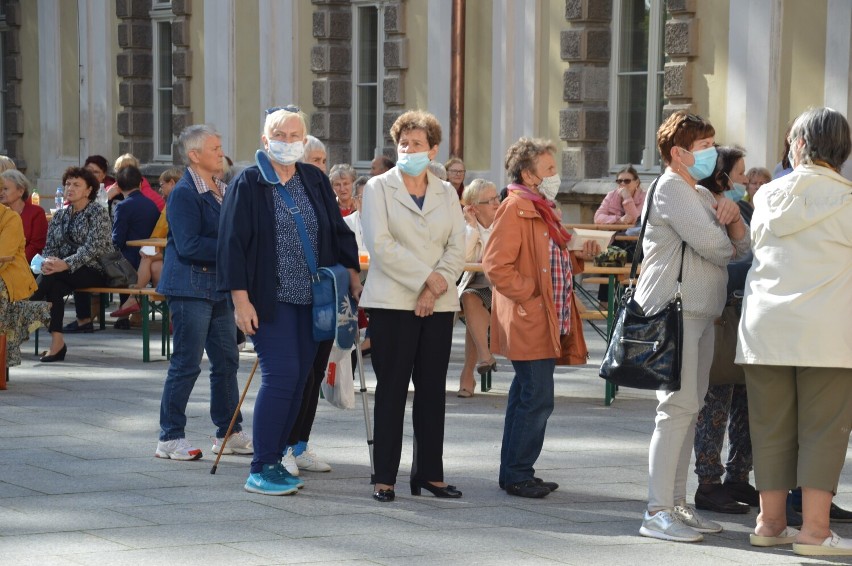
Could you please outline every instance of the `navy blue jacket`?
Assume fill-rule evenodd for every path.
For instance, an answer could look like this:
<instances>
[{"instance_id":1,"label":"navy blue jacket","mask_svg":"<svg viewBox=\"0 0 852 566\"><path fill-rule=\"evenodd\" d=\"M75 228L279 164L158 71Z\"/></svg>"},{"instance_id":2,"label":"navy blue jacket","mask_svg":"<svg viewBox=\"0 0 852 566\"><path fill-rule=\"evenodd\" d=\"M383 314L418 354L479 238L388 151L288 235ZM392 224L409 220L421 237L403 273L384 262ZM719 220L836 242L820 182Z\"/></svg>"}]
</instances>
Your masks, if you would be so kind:
<instances>
[{"instance_id":1,"label":"navy blue jacket","mask_svg":"<svg viewBox=\"0 0 852 566\"><path fill-rule=\"evenodd\" d=\"M275 186L265 179L258 166L252 166L242 171L231 183L224 199L220 223L220 235L217 262L220 267L217 286L220 291L246 290L260 321L272 321L276 299L276 242L273 193ZM316 214L319 226L318 238L319 246L318 263L320 267L338 264L359 270L358 252L354 234L344 222L328 179L319 169L309 164L297 163L296 167ZM264 154L258 159L267 159ZM291 236L298 239L298 233Z\"/></svg>"},{"instance_id":2,"label":"navy blue jacket","mask_svg":"<svg viewBox=\"0 0 852 566\"><path fill-rule=\"evenodd\" d=\"M112 242L134 268L138 269L141 259L138 246L127 246L126 241L149 238L159 218L160 214L156 204L138 190L131 192L123 201L116 204L114 211L114 221L112 229Z\"/></svg>"},{"instance_id":3,"label":"navy blue jacket","mask_svg":"<svg viewBox=\"0 0 852 566\"><path fill-rule=\"evenodd\" d=\"M216 291L216 254L221 206L211 192L198 193L188 168L170 194L166 211L169 229L162 273L157 289L159 293L168 296L199 298L218 301L228 299L227 293Z\"/></svg>"}]
</instances>

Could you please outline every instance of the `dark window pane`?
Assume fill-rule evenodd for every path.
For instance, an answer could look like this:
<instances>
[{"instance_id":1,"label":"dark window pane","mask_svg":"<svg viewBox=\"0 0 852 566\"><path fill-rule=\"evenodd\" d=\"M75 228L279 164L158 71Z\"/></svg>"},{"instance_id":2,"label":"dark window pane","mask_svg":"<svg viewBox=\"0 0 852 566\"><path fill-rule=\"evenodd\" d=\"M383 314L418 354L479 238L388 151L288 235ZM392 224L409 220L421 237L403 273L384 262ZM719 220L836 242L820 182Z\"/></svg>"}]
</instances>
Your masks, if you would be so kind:
<instances>
[{"instance_id":1,"label":"dark window pane","mask_svg":"<svg viewBox=\"0 0 852 566\"><path fill-rule=\"evenodd\" d=\"M158 118L159 127L158 154L172 156L172 92L170 88L160 90L158 95L160 110Z\"/></svg>"},{"instance_id":2,"label":"dark window pane","mask_svg":"<svg viewBox=\"0 0 852 566\"><path fill-rule=\"evenodd\" d=\"M378 12L376 7L371 6L358 8L359 35L358 56L358 68L359 74L357 79L359 83L375 83L377 79L377 63L378 59L377 55L378 43Z\"/></svg>"},{"instance_id":3,"label":"dark window pane","mask_svg":"<svg viewBox=\"0 0 852 566\"><path fill-rule=\"evenodd\" d=\"M172 82L172 51L171 22L160 22L158 25L158 35L159 61L158 61L160 77L160 86L171 86Z\"/></svg>"},{"instance_id":4,"label":"dark window pane","mask_svg":"<svg viewBox=\"0 0 852 566\"><path fill-rule=\"evenodd\" d=\"M650 0L623 0L622 5L620 48L620 71L624 72L637 71L647 71L648 59L649 28L650 14Z\"/></svg>"},{"instance_id":5,"label":"dark window pane","mask_svg":"<svg viewBox=\"0 0 852 566\"><path fill-rule=\"evenodd\" d=\"M618 80L619 96L619 104L617 110L617 124L618 134L616 138L618 142L616 162L623 164L630 163L637 164L641 163L645 140L646 101L647 75L620 76Z\"/></svg>"},{"instance_id":6,"label":"dark window pane","mask_svg":"<svg viewBox=\"0 0 852 566\"><path fill-rule=\"evenodd\" d=\"M360 86L358 89L358 126L356 156L356 161L369 161L373 159L377 141L376 131L377 127L377 86Z\"/></svg>"}]
</instances>

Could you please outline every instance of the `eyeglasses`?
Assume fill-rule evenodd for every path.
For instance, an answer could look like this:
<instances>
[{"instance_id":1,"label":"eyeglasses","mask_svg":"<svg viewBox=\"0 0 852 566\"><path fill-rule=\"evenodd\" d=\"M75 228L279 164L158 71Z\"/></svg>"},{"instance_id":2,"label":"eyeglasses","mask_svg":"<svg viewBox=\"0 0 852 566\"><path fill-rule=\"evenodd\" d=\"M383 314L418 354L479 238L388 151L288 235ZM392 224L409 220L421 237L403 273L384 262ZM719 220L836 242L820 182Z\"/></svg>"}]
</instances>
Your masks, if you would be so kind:
<instances>
[{"instance_id":1,"label":"eyeglasses","mask_svg":"<svg viewBox=\"0 0 852 566\"><path fill-rule=\"evenodd\" d=\"M475 204L481 205L485 205L498 204L501 202L499 196L496 196L489 199L483 201L479 201Z\"/></svg>"},{"instance_id":2,"label":"eyeglasses","mask_svg":"<svg viewBox=\"0 0 852 566\"><path fill-rule=\"evenodd\" d=\"M271 114L280 110L284 110L288 112L294 113L298 113L301 111L299 107L294 105L289 105L285 106L279 106L267 108L264 113L267 115Z\"/></svg>"},{"instance_id":3,"label":"eyeglasses","mask_svg":"<svg viewBox=\"0 0 852 566\"><path fill-rule=\"evenodd\" d=\"M456 174L464 175L466 172L467 171L463 169L461 170L456 169L456 170L451 169L447 171L450 174L458 175Z\"/></svg>"},{"instance_id":4,"label":"eyeglasses","mask_svg":"<svg viewBox=\"0 0 852 566\"><path fill-rule=\"evenodd\" d=\"M635 179L616 179L615 182L620 185L628 185L635 181Z\"/></svg>"}]
</instances>

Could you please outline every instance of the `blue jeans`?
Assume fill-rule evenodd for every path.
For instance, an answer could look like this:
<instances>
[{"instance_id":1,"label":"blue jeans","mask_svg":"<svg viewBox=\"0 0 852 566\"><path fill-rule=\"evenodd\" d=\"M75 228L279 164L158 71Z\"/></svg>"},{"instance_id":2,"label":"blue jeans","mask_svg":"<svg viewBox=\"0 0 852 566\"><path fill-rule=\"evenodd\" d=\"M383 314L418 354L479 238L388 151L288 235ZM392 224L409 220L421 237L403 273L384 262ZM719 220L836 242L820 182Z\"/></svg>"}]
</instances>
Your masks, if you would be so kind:
<instances>
[{"instance_id":1,"label":"blue jeans","mask_svg":"<svg viewBox=\"0 0 852 566\"><path fill-rule=\"evenodd\" d=\"M554 408L554 381L555 359L544 359L527 361L511 361L516 374L511 385L508 397L501 453L501 462L499 476L500 483L506 486L533 479L534 475L534 464L540 454L543 445L547 421Z\"/></svg>"},{"instance_id":2,"label":"blue jeans","mask_svg":"<svg viewBox=\"0 0 852 566\"><path fill-rule=\"evenodd\" d=\"M258 356L262 379L255 403L253 425L253 438L254 454L251 466L251 473L260 472L265 464L272 464L279 461L299 412L306 381L316 355L318 343L313 340L312 306L276 302L273 320L261 322L252 340Z\"/></svg>"},{"instance_id":3,"label":"blue jeans","mask_svg":"<svg viewBox=\"0 0 852 566\"><path fill-rule=\"evenodd\" d=\"M172 316L174 346L161 401L160 420L161 430L159 440L166 441L185 437L186 416L185 411L192 390L201 370L200 364L205 349L210 362L210 416L216 427L216 438L224 437L239 400L239 391L236 376L239 364L239 359L236 341L236 328L233 311L226 301L213 301L205 299L181 297L167 297L169 309ZM238 415L233 431L241 431L242 416Z\"/></svg>"}]
</instances>

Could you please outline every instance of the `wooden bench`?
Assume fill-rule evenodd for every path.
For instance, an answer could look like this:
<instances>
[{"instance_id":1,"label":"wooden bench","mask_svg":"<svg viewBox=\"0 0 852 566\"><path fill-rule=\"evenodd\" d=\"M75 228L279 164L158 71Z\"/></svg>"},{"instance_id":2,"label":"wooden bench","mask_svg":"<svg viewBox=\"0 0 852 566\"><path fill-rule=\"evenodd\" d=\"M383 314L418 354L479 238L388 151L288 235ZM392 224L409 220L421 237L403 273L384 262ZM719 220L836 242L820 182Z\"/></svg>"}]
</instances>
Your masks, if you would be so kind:
<instances>
[{"instance_id":1,"label":"wooden bench","mask_svg":"<svg viewBox=\"0 0 852 566\"><path fill-rule=\"evenodd\" d=\"M100 295L99 320L99 326L101 330L105 329L106 323L106 306L110 301L110 294L119 294L130 295L138 297L141 309L143 348L143 362L150 362L150 328L149 323L154 314L159 312L162 318L161 341L161 354L170 360L171 351L168 306L165 297L152 288L121 288L99 287L78 288L74 291ZM35 350L38 355L38 330L35 337Z\"/></svg>"}]
</instances>

